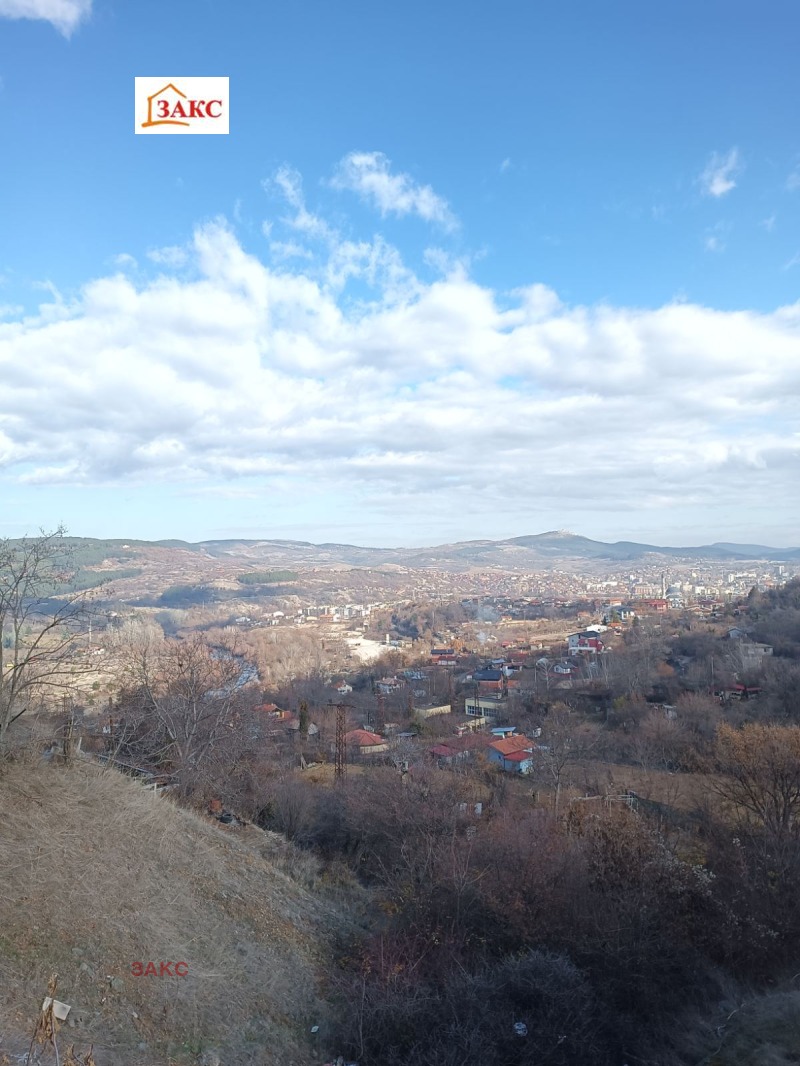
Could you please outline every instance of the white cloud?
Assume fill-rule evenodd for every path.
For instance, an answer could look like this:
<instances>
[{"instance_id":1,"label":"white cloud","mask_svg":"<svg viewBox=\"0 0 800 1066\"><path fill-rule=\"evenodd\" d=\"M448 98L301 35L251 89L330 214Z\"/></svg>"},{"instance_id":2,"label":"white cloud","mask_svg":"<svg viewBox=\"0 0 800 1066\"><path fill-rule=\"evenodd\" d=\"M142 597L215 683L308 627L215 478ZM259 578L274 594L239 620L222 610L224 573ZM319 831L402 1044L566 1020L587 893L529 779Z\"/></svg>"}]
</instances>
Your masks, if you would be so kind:
<instances>
[{"instance_id":1,"label":"white cloud","mask_svg":"<svg viewBox=\"0 0 800 1066\"><path fill-rule=\"evenodd\" d=\"M155 263L169 267L176 268L185 264L188 257L186 249L179 246L166 246L161 248L151 250L146 253L148 258Z\"/></svg>"},{"instance_id":2,"label":"white cloud","mask_svg":"<svg viewBox=\"0 0 800 1066\"><path fill-rule=\"evenodd\" d=\"M293 216L283 218L282 221L296 231L311 239L331 241L336 239L336 233L322 218L307 209L302 185L302 178L298 171L285 165L278 169L272 179L265 180L262 185L267 192L277 191L295 211ZM264 223L265 227L271 228L271 223Z\"/></svg>"},{"instance_id":3,"label":"white cloud","mask_svg":"<svg viewBox=\"0 0 800 1066\"><path fill-rule=\"evenodd\" d=\"M500 165L500 173L504 173L508 171L511 167L512 163L511 159L507 157L502 162Z\"/></svg>"},{"instance_id":4,"label":"white cloud","mask_svg":"<svg viewBox=\"0 0 800 1066\"><path fill-rule=\"evenodd\" d=\"M0 0L0 17L14 18L37 19L48 21L58 29L65 36L69 37L83 19L88 18L91 12L92 0Z\"/></svg>"},{"instance_id":5,"label":"white cloud","mask_svg":"<svg viewBox=\"0 0 800 1066\"><path fill-rule=\"evenodd\" d=\"M191 271L134 279L118 273L89 282L74 303L45 304L37 317L0 322L0 460L4 480L40 484L170 484L188 488L228 483L245 494L264 482L305 498L321 492L401 521L493 512L517 516L533 502L564 514L576 509L621 513L646 506L673 511L694 499L697 513L737 504L745 490L749 512L795 511L800 504L800 419L794 399L800 391L800 303L765 314L719 311L683 302L652 309L565 305L541 283L501 294L475 283L464 268L422 284L392 246L380 241L339 241L316 263L287 260L274 269L245 252L229 228L218 222L198 228L188 249ZM343 299L348 279L355 276L376 289L371 298Z\"/></svg>"},{"instance_id":6,"label":"white cloud","mask_svg":"<svg viewBox=\"0 0 800 1066\"><path fill-rule=\"evenodd\" d=\"M120 253L113 258L113 263L121 269L136 269L138 266L137 259L128 253Z\"/></svg>"},{"instance_id":7,"label":"white cloud","mask_svg":"<svg viewBox=\"0 0 800 1066\"><path fill-rule=\"evenodd\" d=\"M313 253L308 249L293 241L284 242L276 241L270 242L270 251L273 256L280 259L290 259L294 258L307 259L313 259Z\"/></svg>"},{"instance_id":8,"label":"white cloud","mask_svg":"<svg viewBox=\"0 0 800 1066\"><path fill-rule=\"evenodd\" d=\"M391 161L381 152L351 152L340 161L331 182L333 189L354 191L363 199L379 210L382 216L393 214L398 216L415 215L426 221L438 224L447 230L454 230L458 224L446 200L437 195L430 185L420 185L407 173L391 173Z\"/></svg>"},{"instance_id":9,"label":"white cloud","mask_svg":"<svg viewBox=\"0 0 800 1066\"><path fill-rule=\"evenodd\" d=\"M735 177L743 168L738 149L734 147L727 154L713 153L699 179L704 194L718 198L724 196L736 187Z\"/></svg>"},{"instance_id":10,"label":"white cloud","mask_svg":"<svg viewBox=\"0 0 800 1066\"><path fill-rule=\"evenodd\" d=\"M761 224L767 232L771 233L774 229L777 216L773 213L772 215L762 220Z\"/></svg>"},{"instance_id":11,"label":"white cloud","mask_svg":"<svg viewBox=\"0 0 800 1066\"><path fill-rule=\"evenodd\" d=\"M786 183L786 189L792 192L800 189L800 166L797 166L787 178Z\"/></svg>"}]
</instances>

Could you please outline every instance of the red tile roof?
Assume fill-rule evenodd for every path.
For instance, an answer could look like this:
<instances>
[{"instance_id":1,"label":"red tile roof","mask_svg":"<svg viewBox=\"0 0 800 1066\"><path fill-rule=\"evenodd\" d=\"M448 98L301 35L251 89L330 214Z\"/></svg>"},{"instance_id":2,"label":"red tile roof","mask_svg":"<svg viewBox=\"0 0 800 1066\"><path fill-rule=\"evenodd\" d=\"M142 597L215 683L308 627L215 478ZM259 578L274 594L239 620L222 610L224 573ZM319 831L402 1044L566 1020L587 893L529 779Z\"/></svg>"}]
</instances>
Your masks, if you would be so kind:
<instances>
[{"instance_id":1,"label":"red tile roof","mask_svg":"<svg viewBox=\"0 0 800 1066\"><path fill-rule=\"evenodd\" d=\"M519 762L525 761L527 759L531 758L532 752L529 750L520 750L504 756L504 761Z\"/></svg>"},{"instance_id":2,"label":"red tile roof","mask_svg":"<svg viewBox=\"0 0 800 1066\"><path fill-rule=\"evenodd\" d=\"M377 734L361 729L356 729L346 733L345 740L347 744L353 744L359 747L367 747L385 744L384 738Z\"/></svg>"},{"instance_id":3,"label":"red tile roof","mask_svg":"<svg viewBox=\"0 0 800 1066\"><path fill-rule=\"evenodd\" d=\"M507 757L514 752L526 750L533 747L533 742L523 735L519 735L500 740L491 743L490 747L502 755Z\"/></svg>"},{"instance_id":4,"label":"red tile roof","mask_svg":"<svg viewBox=\"0 0 800 1066\"><path fill-rule=\"evenodd\" d=\"M445 740L429 749L430 753L439 757L452 757L461 753L480 749L489 746L491 742L491 738L485 734L476 733L446 738Z\"/></svg>"}]
</instances>

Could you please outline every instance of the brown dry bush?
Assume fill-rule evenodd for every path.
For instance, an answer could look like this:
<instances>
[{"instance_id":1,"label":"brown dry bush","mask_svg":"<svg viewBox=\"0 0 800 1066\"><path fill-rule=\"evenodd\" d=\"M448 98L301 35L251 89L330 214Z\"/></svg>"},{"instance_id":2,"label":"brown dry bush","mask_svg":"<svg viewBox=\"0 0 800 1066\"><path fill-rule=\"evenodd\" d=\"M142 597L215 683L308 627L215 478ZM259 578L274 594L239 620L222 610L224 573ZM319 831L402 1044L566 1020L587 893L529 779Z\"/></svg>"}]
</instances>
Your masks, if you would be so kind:
<instances>
[{"instance_id":1,"label":"brown dry bush","mask_svg":"<svg viewBox=\"0 0 800 1066\"><path fill-rule=\"evenodd\" d=\"M427 983L394 956L384 957L383 965L363 974L348 986L342 1005L341 1042L365 1066L461 1066L471 1062L483 1066L601 1066L615 1061L595 999L585 977L568 960L560 956L533 951L493 965L487 965L470 974L454 968L442 982ZM526 1027L525 1035L518 1035L513 1026L520 1023Z\"/></svg>"}]
</instances>

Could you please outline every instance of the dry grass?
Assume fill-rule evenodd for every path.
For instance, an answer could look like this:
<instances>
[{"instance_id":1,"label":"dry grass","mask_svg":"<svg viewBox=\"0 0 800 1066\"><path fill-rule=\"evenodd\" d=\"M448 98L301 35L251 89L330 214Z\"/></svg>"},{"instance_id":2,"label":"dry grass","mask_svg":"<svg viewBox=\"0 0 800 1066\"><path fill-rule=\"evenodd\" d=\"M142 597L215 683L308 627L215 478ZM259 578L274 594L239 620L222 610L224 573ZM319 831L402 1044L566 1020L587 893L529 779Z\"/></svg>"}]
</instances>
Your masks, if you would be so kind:
<instances>
[{"instance_id":1,"label":"dry grass","mask_svg":"<svg viewBox=\"0 0 800 1066\"><path fill-rule=\"evenodd\" d=\"M796 1066L800 1061L800 990L793 987L762 994L746 994L731 981L727 990L729 994L713 1014L698 1012L695 1017L688 1016L684 1019L677 1041L679 1046L669 1058L670 1066Z\"/></svg>"},{"instance_id":2,"label":"dry grass","mask_svg":"<svg viewBox=\"0 0 800 1066\"><path fill-rule=\"evenodd\" d=\"M588 787L599 791L620 794L627 789L633 789L640 797L660 803L684 812L690 812L702 806L709 798L711 785L714 779L711 775L666 771L598 760L587 760L579 765L570 768L571 780L579 787Z\"/></svg>"},{"instance_id":3,"label":"dry grass","mask_svg":"<svg viewBox=\"0 0 800 1066\"><path fill-rule=\"evenodd\" d=\"M724 1039L721 1050L707 1059L709 1066L796 1066L800 1061L800 991L794 990L774 993L756 998L744 1006L730 1021L729 1035Z\"/></svg>"},{"instance_id":4,"label":"dry grass","mask_svg":"<svg viewBox=\"0 0 800 1066\"><path fill-rule=\"evenodd\" d=\"M278 838L251 828L234 832L178 807L117 773L82 763L71 769L51 767L30 758L0 769L3 828L0 838L0 1053L18 1051L30 1032L50 974L59 973L59 998L73 1005L74 1030L66 1034L80 1046L94 1043L97 1066L146 1066L196 1062L204 1049L215 1048L225 1064L292 1063L296 1066L322 1061L307 1037L311 1024L325 1024L318 980L329 964L329 936L349 920L341 908L308 887L318 884L319 867ZM190 969L187 977L133 977L133 962L185 961Z\"/></svg>"},{"instance_id":5,"label":"dry grass","mask_svg":"<svg viewBox=\"0 0 800 1066\"><path fill-rule=\"evenodd\" d=\"M335 785L335 767L333 763L317 763L306 770L299 772L303 780L311 782L312 784L327 785ZM362 765L352 763L347 765L347 777L364 775L365 767Z\"/></svg>"}]
</instances>

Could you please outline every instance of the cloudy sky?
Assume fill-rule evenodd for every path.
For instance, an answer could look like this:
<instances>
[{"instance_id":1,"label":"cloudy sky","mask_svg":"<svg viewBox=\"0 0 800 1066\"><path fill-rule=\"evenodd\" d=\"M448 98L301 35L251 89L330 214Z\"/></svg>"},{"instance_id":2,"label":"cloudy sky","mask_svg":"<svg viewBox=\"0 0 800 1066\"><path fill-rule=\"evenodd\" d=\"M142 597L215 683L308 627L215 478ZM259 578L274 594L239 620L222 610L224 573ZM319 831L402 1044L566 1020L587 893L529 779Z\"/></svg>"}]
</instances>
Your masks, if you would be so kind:
<instances>
[{"instance_id":1,"label":"cloudy sky","mask_svg":"<svg viewBox=\"0 0 800 1066\"><path fill-rule=\"evenodd\" d=\"M449 3L302 0L280 5L244 0L0 0L0 536L65 524L74 535L162 538L273 537L412 545L567 528L601 539L633 538L672 544L732 540L797 545L800 495L800 68L795 49L800 19L795 0L707 0L643 6L640 0ZM222 75L231 78L231 134L217 138L133 135L134 76Z\"/></svg>"}]
</instances>

